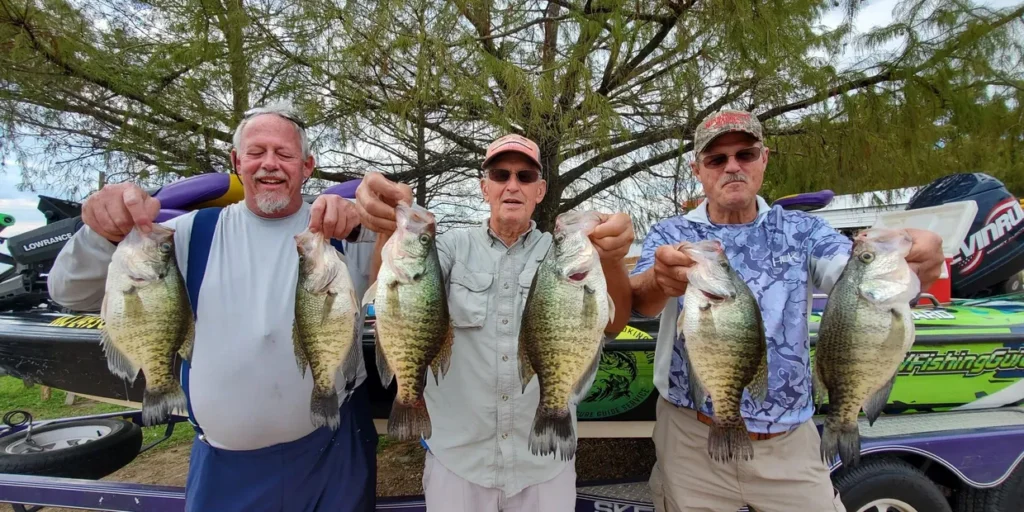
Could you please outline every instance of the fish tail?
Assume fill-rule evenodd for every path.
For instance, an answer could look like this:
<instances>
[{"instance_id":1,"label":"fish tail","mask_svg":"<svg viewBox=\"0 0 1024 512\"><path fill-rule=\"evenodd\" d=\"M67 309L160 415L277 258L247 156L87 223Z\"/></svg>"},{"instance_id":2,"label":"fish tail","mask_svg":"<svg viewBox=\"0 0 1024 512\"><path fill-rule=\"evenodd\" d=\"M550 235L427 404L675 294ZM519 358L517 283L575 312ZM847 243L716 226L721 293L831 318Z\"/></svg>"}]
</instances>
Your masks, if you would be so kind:
<instances>
[{"instance_id":1,"label":"fish tail","mask_svg":"<svg viewBox=\"0 0 1024 512\"><path fill-rule=\"evenodd\" d=\"M424 400L420 398L411 404L406 404L396 399L392 407L388 423L388 435L394 439L402 441L418 440L421 436L425 439L430 437L432 433L430 417Z\"/></svg>"},{"instance_id":2,"label":"fish tail","mask_svg":"<svg viewBox=\"0 0 1024 512\"><path fill-rule=\"evenodd\" d=\"M314 386L311 398L310 411L310 417L313 425L317 428L324 426L328 427L332 430L336 430L340 424L340 409L339 398L337 392L334 388L321 388Z\"/></svg>"},{"instance_id":3,"label":"fish tail","mask_svg":"<svg viewBox=\"0 0 1024 512\"><path fill-rule=\"evenodd\" d=\"M728 462L736 458L743 460L751 460L753 456L753 446L744 422L741 417L729 417L721 420L715 419L709 431L708 446L709 455L717 462Z\"/></svg>"},{"instance_id":4,"label":"fish tail","mask_svg":"<svg viewBox=\"0 0 1024 512\"><path fill-rule=\"evenodd\" d=\"M142 418L144 426L150 426L164 422L175 409L183 410L187 409L187 401L183 389L171 380L168 384L156 386L147 386L143 395Z\"/></svg>"},{"instance_id":5,"label":"fish tail","mask_svg":"<svg viewBox=\"0 0 1024 512\"><path fill-rule=\"evenodd\" d=\"M860 438L857 424L846 424L826 419L821 440L821 455L824 463L830 465L838 454L844 466L853 466L859 463L860 453Z\"/></svg>"},{"instance_id":6,"label":"fish tail","mask_svg":"<svg viewBox=\"0 0 1024 512\"><path fill-rule=\"evenodd\" d=\"M548 409L540 407L536 414L531 435L529 439L529 445L532 453L540 456L555 455L556 451L560 452L562 461L571 460L575 454L577 443L572 424L572 418L569 409Z\"/></svg>"}]
</instances>

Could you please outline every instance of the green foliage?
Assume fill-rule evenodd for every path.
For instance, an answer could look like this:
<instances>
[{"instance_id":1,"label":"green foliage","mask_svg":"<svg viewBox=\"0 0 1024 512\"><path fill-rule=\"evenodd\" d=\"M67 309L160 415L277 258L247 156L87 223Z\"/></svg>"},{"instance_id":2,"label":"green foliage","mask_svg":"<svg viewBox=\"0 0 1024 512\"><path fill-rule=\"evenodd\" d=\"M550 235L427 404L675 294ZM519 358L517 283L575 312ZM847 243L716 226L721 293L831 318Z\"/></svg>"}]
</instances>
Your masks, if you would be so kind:
<instances>
[{"instance_id":1,"label":"green foliage","mask_svg":"<svg viewBox=\"0 0 1024 512\"><path fill-rule=\"evenodd\" d=\"M677 162L689 152L693 129L706 114L726 106L751 110L764 121L773 151L764 192L769 196L825 188L848 192L922 184L949 171L976 170L993 173L1020 194L1021 171L1022 6L995 10L959 0L902 0L891 24L856 36L851 24L860 2L842 2L843 20L827 28L822 20L837 4L822 0L554 0L548 1L436 0L154 0L146 3L64 0L0 0L0 81L1 149L38 165L24 176L25 183L59 183L72 190L103 169L109 181L167 178L226 169L232 129L246 106L289 97L309 119L321 180L338 181L376 169L417 187L418 200L454 218L465 218L477 207L475 179L487 144L502 133L519 132L538 141L550 191L536 215L543 228L560 212L576 207L628 209L644 220L677 210L678 189L645 197L642 190L662 190L657 177L688 172Z\"/></svg>"}]
</instances>

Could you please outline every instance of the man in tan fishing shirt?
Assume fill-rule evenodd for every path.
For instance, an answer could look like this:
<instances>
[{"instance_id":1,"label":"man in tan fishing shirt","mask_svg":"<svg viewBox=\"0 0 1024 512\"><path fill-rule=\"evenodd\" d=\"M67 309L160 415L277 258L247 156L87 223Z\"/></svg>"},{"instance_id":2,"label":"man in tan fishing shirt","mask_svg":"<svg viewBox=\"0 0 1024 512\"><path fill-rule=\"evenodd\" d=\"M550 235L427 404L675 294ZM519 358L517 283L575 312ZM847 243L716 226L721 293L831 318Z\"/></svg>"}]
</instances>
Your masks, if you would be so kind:
<instances>
[{"instance_id":1,"label":"man in tan fishing shirt","mask_svg":"<svg viewBox=\"0 0 1024 512\"><path fill-rule=\"evenodd\" d=\"M453 359L448 373L438 386L428 379L425 396L432 423L423 481L428 512L562 512L575 510L576 478L574 461L532 455L528 443L540 391L535 379L522 391L518 365L518 339L522 313L534 274L551 244L551 235L538 230L531 216L547 192L537 144L527 138L510 134L491 143L486 154L480 192L490 206L490 218L479 227L449 231L436 238L439 258L448 288L448 302L454 333ZM616 311L605 330L610 335L620 332L628 320L632 297L624 259L634 238L631 220L626 214L601 215L601 224L591 233ZM355 195L363 226L380 234L375 251L375 275L383 245L396 228L395 206L400 202L411 204L413 194L407 185L394 183L373 172L366 177ZM574 433L576 429L576 410L572 410Z\"/></svg>"}]
</instances>

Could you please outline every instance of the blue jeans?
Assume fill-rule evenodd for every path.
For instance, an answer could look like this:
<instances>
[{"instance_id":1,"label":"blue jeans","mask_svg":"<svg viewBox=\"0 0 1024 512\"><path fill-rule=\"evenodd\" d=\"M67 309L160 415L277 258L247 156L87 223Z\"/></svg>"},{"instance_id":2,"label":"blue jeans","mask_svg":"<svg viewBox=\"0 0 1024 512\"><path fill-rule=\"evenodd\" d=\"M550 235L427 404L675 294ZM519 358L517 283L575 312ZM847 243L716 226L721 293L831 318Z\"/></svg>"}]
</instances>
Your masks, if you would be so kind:
<instances>
[{"instance_id":1,"label":"blue jeans","mask_svg":"<svg viewBox=\"0 0 1024 512\"><path fill-rule=\"evenodd\" d=\"M375 508L376 456L377 435L372 421L368 392L365 385L361 385L340 409L341 424L335 432L323 426L302 439L250 451L221 450L197 439L193 442L186 486L186 512L257 512L321 512L373 512Z\"/></svg>"}]
</instances>

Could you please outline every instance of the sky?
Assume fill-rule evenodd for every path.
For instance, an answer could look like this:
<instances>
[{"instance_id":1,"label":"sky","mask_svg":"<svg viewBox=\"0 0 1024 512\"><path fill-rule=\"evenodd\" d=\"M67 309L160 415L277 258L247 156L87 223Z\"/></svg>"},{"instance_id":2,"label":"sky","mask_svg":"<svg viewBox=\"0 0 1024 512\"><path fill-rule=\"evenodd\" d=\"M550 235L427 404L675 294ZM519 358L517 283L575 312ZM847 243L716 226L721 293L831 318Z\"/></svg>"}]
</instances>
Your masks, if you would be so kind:
<instances>
[{"instance_id":1,"label":"sky","mask_svg":"<svg viewBox=\"0 0 1024 512\"><path fill-rule=\"evenodd\" d=\"M58 196L51 191L39 190L32 192L17 191L21 170L17 163L6 161L0 167L0 212L14 216L16 220L15 225L0 232L0 237L9 237L45 225L45 219L37 209L37 194ZM893 11L899 2L895 0L870 0L862 4L854 25L858 33L864 33L876 27L884 26L890 23L893 17ZM830 13L826 14L820 22L827 27L835 27L842 19L841 9L833 9ZM1006 7L1017 4L1020 0L985 0L977 3L995 8ZM866 56L852 45L842 60L846 62L860 60ZM6 247L0 244L0 252L7 252ZM0 263L0 271L6 268Z\"/></svg>"}]
</instances>

